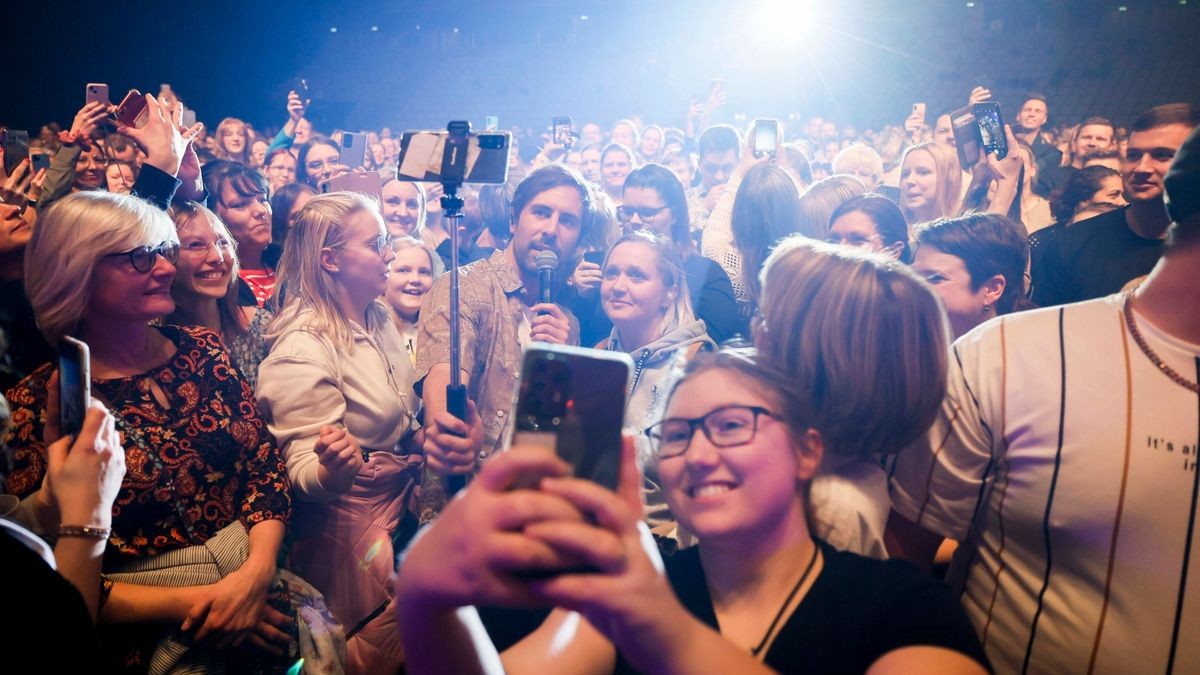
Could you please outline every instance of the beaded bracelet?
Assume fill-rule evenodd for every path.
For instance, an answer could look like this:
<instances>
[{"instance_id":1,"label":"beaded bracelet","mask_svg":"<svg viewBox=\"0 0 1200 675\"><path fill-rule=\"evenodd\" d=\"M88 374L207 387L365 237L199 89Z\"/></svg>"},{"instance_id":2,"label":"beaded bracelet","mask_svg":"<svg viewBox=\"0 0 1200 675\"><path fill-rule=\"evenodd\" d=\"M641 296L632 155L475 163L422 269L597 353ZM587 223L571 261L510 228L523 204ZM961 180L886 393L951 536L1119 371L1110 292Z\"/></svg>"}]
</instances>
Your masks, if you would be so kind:
<instances>
[{"instance_id":1,"label":"beaded bracelet","mask_svg":"<svg viewBox=\"0 0 1200 675\"><path fill-rule=\"evenodd\" d=\"M60 525L57 533L59 537L79 537L100 540L107 540L111 533L111 529L98 527L86 526Z\"/></svg>"}]
</instances>

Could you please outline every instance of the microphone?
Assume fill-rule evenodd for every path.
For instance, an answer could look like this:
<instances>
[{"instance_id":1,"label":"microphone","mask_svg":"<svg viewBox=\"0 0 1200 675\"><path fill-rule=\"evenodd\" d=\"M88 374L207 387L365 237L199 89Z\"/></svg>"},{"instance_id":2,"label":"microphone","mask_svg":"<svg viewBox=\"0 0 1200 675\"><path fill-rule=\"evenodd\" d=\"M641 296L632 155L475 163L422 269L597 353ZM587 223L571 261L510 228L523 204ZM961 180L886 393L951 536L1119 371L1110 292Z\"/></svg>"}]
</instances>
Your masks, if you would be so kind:
<instances>
[{"instance_id":1,"label":"microphone","mask_svg":"<svg viewBox=\"0 0 1200 675\"><path fill-rule=\"evenodd\" d=\"M538 272L539 298L539 303L553 303L553 290L554 274L559 262L558 255L552 250L541 250L535 256L535 264Z\"/></svg>"}]
</instances>

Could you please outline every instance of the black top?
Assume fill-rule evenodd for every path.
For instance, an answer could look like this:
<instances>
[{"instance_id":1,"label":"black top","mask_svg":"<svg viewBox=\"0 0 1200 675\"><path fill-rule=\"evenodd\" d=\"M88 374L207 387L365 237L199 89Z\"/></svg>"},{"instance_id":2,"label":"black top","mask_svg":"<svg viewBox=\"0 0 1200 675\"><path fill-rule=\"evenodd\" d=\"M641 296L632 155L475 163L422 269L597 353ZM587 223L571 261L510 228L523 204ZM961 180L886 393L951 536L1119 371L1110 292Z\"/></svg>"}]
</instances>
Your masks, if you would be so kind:
<instances>
[{"instance_id":1,"label":"black top","mask_svg":"<svg viewBox=\"0 0 1200 675\"><path fill-rule=\"evenodd\" d=\"M1032 300L1041 307L1077 302L1106 296L1119 291L1129 282L1149 273L1160 257L1163 245L1162 239L1146 239L1133 232L1125 221L1126 208L1122 208L1042 234L1038 247L1033 249L1031 264Z\"/></svg>"},{"instance_id":2,"label":"black top","mask_svg":"<svg viewBox=\"0 0 1200 675\"><path fill-rule=\"evenodd\" d=\"M9 672L83 673L107 672L100 664L100 649L88 610L78 590L49 566L43 558L27 546L20 537L33 536L7 521L0 528L0 560L4 561L4 581L2 593L6 610L0 613L0 653L4 654L0 669Z\"/></svg>"},{"instance_id":3,"label":"black top","mask_svg":"<svg viewBox=\"0 0 1200 675\"><path fill-rule=\"evenodd\" d=\"M987 658L966 617L948 588L903 560L881 561L839 551L819 541L824 561L823 569L768 649L764 663L780 673L863 673L885 653L907 646L935 646L959 652L988 668ZM665 559L666 571L677 597L693 616L715 629L719 629L697 547L692 547ZM618 658L617 673L635 672L624 659Z\"/></svg>"},{"instance_id":4,"label":"black top","mask_svg":"<svg viewBox=\"0 0 1200 675\"><path fill-rule=\"evenodd\" d=\"M57 353L46 341L36 324L36 318L25 291L23 281L19 280L0 280L0 392L7 391L38 367L57 358Z\"/></svg>"},{"instance_id":5,"label":"black top","mask_svg":"<svg viewBox=\"0 0 1200 675\"><path fill-rule=\"evenodd\" d=\"M736 299L731 282L727 274L719 264L709 258L693 254L684 263L684 269L695 316L705 323L707 334L718 344L739 335L748 337L748 324L739 313Z\"/></svg>"}]
</instances>

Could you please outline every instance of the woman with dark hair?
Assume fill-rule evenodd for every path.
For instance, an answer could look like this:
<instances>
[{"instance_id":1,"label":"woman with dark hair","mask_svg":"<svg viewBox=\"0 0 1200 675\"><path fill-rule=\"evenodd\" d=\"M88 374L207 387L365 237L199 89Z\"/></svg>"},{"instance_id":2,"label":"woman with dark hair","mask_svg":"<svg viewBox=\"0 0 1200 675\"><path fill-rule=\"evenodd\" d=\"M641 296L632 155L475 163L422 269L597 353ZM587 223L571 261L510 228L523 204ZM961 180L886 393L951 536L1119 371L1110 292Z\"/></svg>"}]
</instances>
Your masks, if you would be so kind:
<instances>
[{"instance_id":1,"label":"woman with dark hair","mask_svg":"<svg viewBox=\"0 0 1200 675\"><path fill-rule=\"evenodd\" d=\"M204 185L210 196L210 204L217 215L228 227L237 245L237 253L240 266L239 277L244 287L238 291L239 302L244 306L255 305L262 308L273 292L275 281L275 269L264 260L264 254L272 239L271 205L268 199L266 181L260 173L244 164L228 161L216 161L205 166L203 172Z\"/></svg>"},{"instance_id":2,"label":"woman with dark hair","mask_svg":"<svg viewBox=\"0 0 1200 675\"><path fill-rule=\"evenodd\" d=\"M1060 193L1052 199L1051 208L1055 223L1064 226L1070 225L1080 220L1076 216L1094 204L1107 203L1117 207L1125 206L1127 203L1124 197L1123 185L1120 173L1110 168L1100 165L1086 167L1072 174Z\"/></svg>"},{"instance_id":3,"label":"woman with dark hair","mask_svg":"<svg viewBox=\"0 0 1200 675\"><path fill-rule=\"evenodd\" d=\"M759 272L772 247L782 238L795 232L798 226L800 193L794 180L782 167L771 164L760 164L747 171L736 192L731 217L731 225L735 247L739 254L740 280L751 314L760 297Z\"/></svg>"},{"instance_id":4,"label":"woman with dark hair","mask_svg":"<svg viewBox=\"0 0 1200 675\"><path fill-rule=\"evenodd\" d=\"M1003 216L992 214L972 214L955 218L940 219L918 226L915 232L916 248L912 267L930 283L941 300L948 316L956 339L986 320L1024 308L1019 305L1025 294L1024 278L1028 257L1027 239L1022 227Z\"/></svg>"},{"instance_id":5,"label":"woman with dark hair","mask_svg":"<svg viewBox=\"0 0 1200 675\"><path fill-rule=\"evenodd\" d=\"M295 221L296 215L312 197L316 196L316 191L306 183L289 183L273 193L270 200L272 241L263 254L264 263L272 269L277 268L289 232Z\"/></svg>"},{"instance_id":6,"label":"woman with dark hair","mask_svg":"<svg viewBox=\"0 0 1200 675\"><path fill-rule=\"evenodd\" d=\"M908 225L899 207L886 197L874 194L867 194L853 198L839 206L830 217L830 235L827 240L832 243L878 252L907 264L912 262L912 252L909 241Z\"/></svg>"},{"instance_id":7,"label":"woman with dark hair","mask_svg":"<svg viewBox=\"0 0 1200 675\"><path fill-rule=\"evenodd\" d=\"M270 193L273 195L285 186L296 181L297 173L297 160L290 150L285 148L279 148L269 152L264 159L263 172L267 180Z\"/></svg>"},{"instance_id":8,"label":"woman with dark hair","mask_svg":"<svg viewBox=\"0 0 1200 675\"><path fill-rule=\"evenodd\" d=\"M329 178L349 171L348 167L340 163L340 150L335 142L330 139L322 137L318 137L310 140L301 146L297 156L297 163L298 171L305 182L315 189L319 189L319 183Z\"/></svg>"},{"instance_id":9,"label":"woman with dark hair","mask_svg":"<svg viewBox=\"0 0 1200 675\"><path fill-rule=\"evenodd\" d=\"M622 194L623 202L618 211L623 231L648 230L669 240L673 245L682 261L696 317L704 322L709 336L719 343L746 332L748 325L739 315L731 281L720 265L698 253L691 235L686 196L682 185L672 171L661 165L651 164L631 172L625 180Z\"/></svg>"}]
</instances>

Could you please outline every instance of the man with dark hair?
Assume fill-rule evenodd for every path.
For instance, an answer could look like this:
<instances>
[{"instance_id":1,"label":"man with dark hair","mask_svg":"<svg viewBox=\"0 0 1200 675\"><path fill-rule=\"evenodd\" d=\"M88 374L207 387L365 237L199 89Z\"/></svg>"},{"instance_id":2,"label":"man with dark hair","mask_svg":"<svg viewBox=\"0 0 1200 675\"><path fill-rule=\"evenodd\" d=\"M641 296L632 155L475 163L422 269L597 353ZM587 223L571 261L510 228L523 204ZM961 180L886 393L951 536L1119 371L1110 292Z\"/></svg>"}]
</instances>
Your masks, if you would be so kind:
<instances>
[{"instance_id":1,"label":"man with dark hair","mask_svg":"<svg viewBox=\"0 0 1200 675\"><path fill-rule=\"evenodd\" d=\"M537 254L551 250L558 258L556 281L564 281L579 262L580 253L600 237L595 196L585 179L578 172L558 164L549 164L530 173L513 191L510 220L511 239L504 249L462 268L460 285L461 377L472 407L467 420L458 420L446 410L446 386L450 381L449 274L439 278L424 299L418 325L417 388L425 405L425 449L429 467L439 475L466 474L501 447L506 434L524 346L532 342L578 344L578 323L557 303L539 303Z\"/></svg>"},{"instance_id":2,"label":"man with dark hair","mask_svg":"<svg viewBox=\"0 0 1200 675\"><path fill-rule=\"evenodd\" d=\"M1044 190L1042 177L1062 163L1062 153L1052 144L1045 141L1041 134L1048 120L1048 106L1045 95L1038 93L1029 93L1016 117L1017 124L1013 129L1014 135L1031 146L1037 166L1038 182L1035 186L1035 191L1045 197L1049 195L1049 190Z\"/></svg>"},{"instance_id":3,"label":"man with dark hair","mask_svg":"<svg viewBox=\"0 0 1200 675\"><path fill-rule=\"evenodd\" d=\"M699 169L701 184L697 187L687 191L690 224L693 231L702 231L706 225L710 214L734 170L738 166L741 152L741 139L736 129L726 124L718 124L705 129L698 139Z\"/></svg>"},{"instance_id":4,"label":"man with dark hair","mask_svg":"<svg viewBox=\"0 0 1200 675\"><path fill-rule=\"evenodd\" d=\"M1031 269L1033 301L1042 306L1063 304L1101 297L1118 291L1145 276L1158 260L1169 221L1163 202L1163 178L1177 150L1191 131L1200 124L1200 107L1185 103L1173 103L1152 108L1137 119L1132 126L1126 154L1120 165L1128 206L1055 231L1043 239Z\"/></svg>"},{"instance_id":5,"label":"man with dark hair","mask_svg":"<svg viewBox=\"0 0 1200 675\"><path fill-rule=\"evenodd\" d=\"M1159 235L1166 234L1160 257L1145 282L1132 291L1067 306L1025 312L984 324L953 345L946 396L937 419L924 438L897 454L891 485L892 511L885 537L889 554L928 567L944 537L960 541L949 576L996 672L1080 673L1085 672L1200 672L1200 643L1193 638L1200 615L1200 563L1195 523L1200 490L1196 443L1200 432L1200 281L1200 131L1185 132L1199 121L1194 107L1177 104L1152 110L1134 126L1126 175L1131 195L1154 192L1168 194Z\"/></svg>"}]
</instances>

